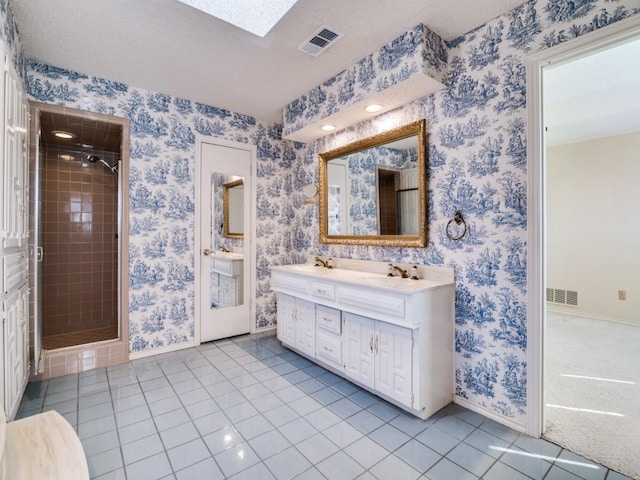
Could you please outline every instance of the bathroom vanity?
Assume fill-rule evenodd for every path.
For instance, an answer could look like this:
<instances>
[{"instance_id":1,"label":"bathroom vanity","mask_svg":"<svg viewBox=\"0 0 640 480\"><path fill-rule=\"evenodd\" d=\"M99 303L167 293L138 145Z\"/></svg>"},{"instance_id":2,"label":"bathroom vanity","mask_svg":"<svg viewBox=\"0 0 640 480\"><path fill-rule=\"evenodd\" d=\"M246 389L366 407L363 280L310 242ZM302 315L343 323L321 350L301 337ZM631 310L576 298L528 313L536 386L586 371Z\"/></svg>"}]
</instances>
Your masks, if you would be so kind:
<instances>
[{"instance_id":1,"label":"bathroom vanity","mask_svg":"<svg viewBox=\"0 0 640 480\"><path fill-rule=\"evenodd\" d=\"M210 253L211 263L211 308L220 308L241 305L243 302L243 291L242 287L243 271L243 253L216 251Z\"/></svg>"},{"instance_id":2,"label":"bathroom vanity","mask_svg":"<svg viewBox=\"0 0 640 480\"><path fill-rule=\"evenodd\" d=\"M387 263L339 259L334 259L335 269L317 267L312 263L272 267L271 275L272 289L277 292L277 337L284 345L322 366L419 417L425 419L452 401L453 391L454 274L452 268L418 267L418 280L387 276ZM400 267L409 270L408 264Z\"/></svg>"}]
</instances>

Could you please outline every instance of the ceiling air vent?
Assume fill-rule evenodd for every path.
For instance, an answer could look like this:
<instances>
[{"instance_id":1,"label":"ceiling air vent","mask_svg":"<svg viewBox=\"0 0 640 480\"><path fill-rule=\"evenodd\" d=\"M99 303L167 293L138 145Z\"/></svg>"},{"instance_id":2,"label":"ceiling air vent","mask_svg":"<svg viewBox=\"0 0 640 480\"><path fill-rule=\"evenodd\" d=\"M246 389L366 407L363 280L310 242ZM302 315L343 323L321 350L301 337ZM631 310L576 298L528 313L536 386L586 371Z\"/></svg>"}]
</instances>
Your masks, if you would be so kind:
<instances>
[{"instance_id":1,"label":"ceiling air vent","mask_svg":"<svg viewBox=\"0 0 640 480\"><path fill-rule=\"evenodd\" d=\"M342 34L327 26L321 26L318 30L297 47L301 51L315 57L319 55L341 38Z\"/></svg>"}]
</instances>

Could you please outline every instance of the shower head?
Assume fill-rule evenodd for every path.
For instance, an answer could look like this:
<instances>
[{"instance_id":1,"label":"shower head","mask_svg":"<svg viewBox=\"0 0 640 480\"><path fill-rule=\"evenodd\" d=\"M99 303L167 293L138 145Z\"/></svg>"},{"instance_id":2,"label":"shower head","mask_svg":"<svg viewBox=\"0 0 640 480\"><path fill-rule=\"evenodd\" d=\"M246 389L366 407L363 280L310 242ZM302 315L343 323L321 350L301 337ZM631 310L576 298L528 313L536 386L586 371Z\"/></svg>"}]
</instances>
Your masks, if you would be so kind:
<instances>
[{"instance_id":1,"label":"shower head","mask_svg":"<svg viewBox=\"0 0 640 480\"><path fill-rule=\"evenodd\" d=\"M93 155L87 155L87 159L89 162L94 163L98 162L111 171L111 172L116 173L118 172L118 166L117 162L114 166L111 165L101 158L97 156Z\"/></svg>"}]
</instances>

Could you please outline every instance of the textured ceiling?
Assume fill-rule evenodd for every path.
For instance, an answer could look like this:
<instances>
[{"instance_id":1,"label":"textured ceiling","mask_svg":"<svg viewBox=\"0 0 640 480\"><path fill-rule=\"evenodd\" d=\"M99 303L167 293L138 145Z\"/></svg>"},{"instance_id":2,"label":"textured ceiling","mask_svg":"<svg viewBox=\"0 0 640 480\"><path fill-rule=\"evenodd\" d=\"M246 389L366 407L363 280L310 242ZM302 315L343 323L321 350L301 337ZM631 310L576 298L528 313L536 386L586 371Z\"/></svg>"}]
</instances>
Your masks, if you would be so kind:
<instances>
[{"instance_id":1,"label":"textured ceiling","mask_svg":"<svg viewBox=\"0 0 640 480\"><path fill-rule=\"evenodd\" d=\"M590 139L640 131L640 39L636 39L555 67L545 69L543 84L544 88L544 121L547 128L546 141L549 146L573 143Z\"/></svg>"},{"instance_id":2,"label":"textured ceiling","mask_svg":"<svg viewBox=\"0 0 640 480\"><path fill-rule=\"evenodd\" d=\"M119 154L122 136L122 126L83 118L42 111L40 115L40 126L42 143L48 145L54 145L82 151L105 151ZM62 131L74 134L76 138L68 139L61 139L54 135L52 131Z\"/></svg>"},{"instance_id":3,"label":"textured ceiling","mask_svg":"<svg viewBox=\"0 0 640 480\"><path fill-rule=\"evenodd\" d=\"M130 85L186 98L269 121L281 121L281 108L419 23L423 23L446 40L453 39L525 2L521 0L359 0L299 0L265 37L261 38L174 0L13 0L12 4L23 44L30 59ZM297 46L324 23L345 35L316 59L297 50Z\"/></svg>"}]
</instances>

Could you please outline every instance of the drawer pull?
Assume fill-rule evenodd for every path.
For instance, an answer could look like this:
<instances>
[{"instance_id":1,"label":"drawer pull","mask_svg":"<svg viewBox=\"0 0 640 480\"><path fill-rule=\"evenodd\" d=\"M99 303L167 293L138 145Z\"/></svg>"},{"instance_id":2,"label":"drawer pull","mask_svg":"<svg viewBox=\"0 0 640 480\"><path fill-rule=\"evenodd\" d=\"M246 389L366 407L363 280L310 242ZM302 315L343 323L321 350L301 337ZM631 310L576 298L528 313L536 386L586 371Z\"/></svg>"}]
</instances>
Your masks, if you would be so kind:
<instances>
[{"instance_id":1,"label":"drawer pull","mask_svg":"<svg viewBox=\"0 0 640 480\"><path fill-rule=\"evenodd\" d=\"M323 345L324 350L329 352L332 353L333 353L333 349L330 348L325 345L324 347Z\"/></svg>"},{"instance_id":2,"label":"drawer pull","mask_svg":"<svg viewBox=\"0 0 640 480\"><path fill-rule=\"evenodd\" d=\"M316 289L316 293L325 294L328 292L324 289Z\"/></svg>"},{"instance_id":3,"label":"drawer pull","mask_svg":"<svg viewBox=\"0 0 640 480\"><path fill-rule=\"evenodd\" d=\"M331 318L325 317L324 316L321 318L327 322L331 322L332 320Z\"/></svg>"}]
</instances>

